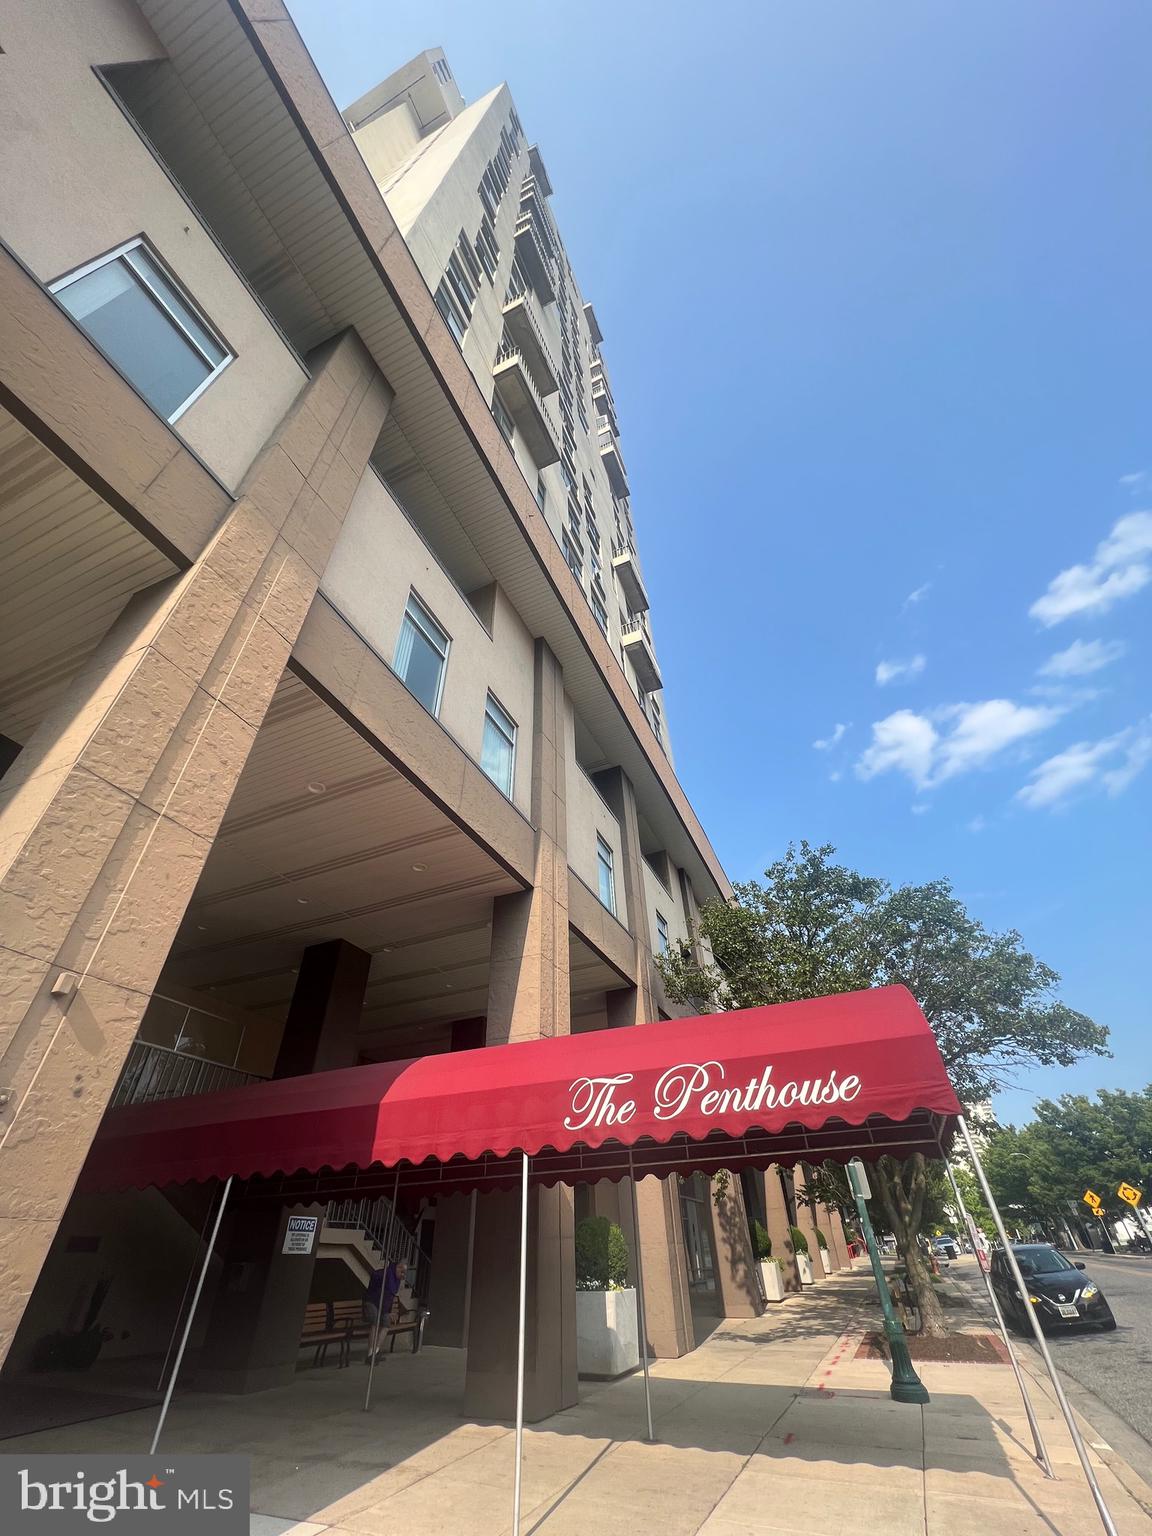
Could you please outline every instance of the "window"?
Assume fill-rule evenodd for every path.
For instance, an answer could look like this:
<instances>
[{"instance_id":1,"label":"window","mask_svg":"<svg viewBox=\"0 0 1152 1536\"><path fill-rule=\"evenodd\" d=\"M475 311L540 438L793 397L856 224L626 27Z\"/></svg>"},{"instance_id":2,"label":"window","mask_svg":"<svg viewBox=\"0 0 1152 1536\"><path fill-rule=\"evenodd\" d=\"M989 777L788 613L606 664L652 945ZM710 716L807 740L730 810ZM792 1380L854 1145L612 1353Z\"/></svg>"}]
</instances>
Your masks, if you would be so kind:
<instances>
[{"instance_id":1,"label":"window","mask_svg":"<svg viewBox=\"0 0 1152 1536\"><path fill-rule=\"evenodd\" d=\"M579 580L582 578L582 560L579 552L569 535L568 531L564 529L562 537L562 550L567 563L574 576Z\"/></svg>"},{"instance_id":2,"label":"window","mask_svg":"<svg viewBox=\"0 0 1152 1536\"><path fill-rule=\"evenodd\" d=\"M604 906L615 915L616 911L613 856L612 848L601 836L597 835L598 889L599 898Z\"/></svg>"},{"instance_id":3,"label":"window","mask_svg":"<svg viewBox=\"0 0 1152 1536\"><path fill-rule=\"evenodd\" d=\"M536 493L536 499L538 507L542 512L545 510L547 499L547 494L545 482L542 474L538 474Z\"/></svg>"},{"instance_id":4,"label":"window","mask_svg":"<svg viewBox=\"0 0 1152 1536\"><path fill-rule=\"evenodd\" d=\"M487 775L507 796L511 797L513 781L516 733L517 727L512 719L489 692L486 702L481 767Z\"/></svg>"},{"instance_id":5,"label":"window","mask_svg":"<svg viewBox=\"0 0 1152 1536\"><path fill-rule=\"evenodd\" d=\"M158 413L173 422L234 357L141 239L135 240L51 285L61 305Z\"/></svg>"},{"instance_id":6,"label":"window","mask_svg":"<svg viewBox=\"0 0 1152 1536\"><path fill-rule=\"evenodd\" d=\"M604 634L608 636L608 614L604 601L594 589L589 600L596 621Z\"/></svg>"},{"instance_id":7,"label":"window","mask_svg":"<svg viewBox=\"0 0 1152 1536\"><path fill-rule=\"evenodd\" d=\"M434 296L436 305L458 343L462 343L467 330L467 319L460 310L445 279L441 281Z\"/></svg>"},{"instance_id":8,"label":"window","mask_svg":"<svg viewBox=\"0 0 1152 1536\"><path fill-rule=\"evenodd\" d=\"M670 948L670 942L668 922L664 915L658 911L655 913L658 945L658 953L667 954Z\"/></svg>"},{"instance_id":9,"label":"window","mask_svg":"<svg viewBox=\"0 0 1152 1536\"><path fill-rule=\"evenodd\" d=\"M513 440L514 424L510 415L500 398L498 394L494 394L492 402L492 412L498 426L506 441L511 445Z\"/></svg>"},{"instance_id":10,"label":"window","mask_svg":"<svg viewBox=\"0 0 1152 1536\"><path fill-rule=\"evenodd\" d=\"M450 641L448 636L416 596L411 593L406 608L395 653L394 670L411 692L434 715L438 715Z\"/></svg>"}]
</instances>

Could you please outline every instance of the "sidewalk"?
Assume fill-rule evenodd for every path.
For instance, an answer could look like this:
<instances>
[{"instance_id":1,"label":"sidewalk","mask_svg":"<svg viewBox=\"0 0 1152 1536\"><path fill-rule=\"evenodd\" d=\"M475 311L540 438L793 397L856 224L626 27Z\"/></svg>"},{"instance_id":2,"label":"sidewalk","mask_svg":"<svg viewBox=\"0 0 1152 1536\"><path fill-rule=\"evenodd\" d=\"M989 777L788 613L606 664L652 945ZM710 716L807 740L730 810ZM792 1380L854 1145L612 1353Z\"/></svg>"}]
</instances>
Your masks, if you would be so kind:
<instances>
[{"instance_id":1,"label":"sidewalk","mask_svg":"<svg viewBox=\"0 0 1152 1536\"><path fill-rule=\"evenodd\" d=\"M853 1529L903 1536L1092 1536L1101 1528L1063 1423L1048 1397L1034 1396L1058 1480L1047 1481L1031 1459L1026 1421L1008 1365L924 1365L921 1373L933 1397L925 1409L891 1402L885 1363L856 1357L860 1337L880 1322L871 1274L860 1266L750 1321L729 1321L691 1356L652 1368L657 1445L645 1444L642 1377L601 1385L585 1382L579 1405L525 1432L523 1536L840 1536ZM392 1357L378 1376L379 1395L370 1414L361 1413L364 1371L304 1371L290 1387L244 1399L189 1394L175 1403L164 1445L172 1451L235 1450L252 1456L252 1536L499 1536L510 1528L514 1435L505 1425L461 1423L457 1415L463 1361L459 1351L428 1349L419 1356ZM6 1441L2 1451L145 1449L155 1416L149 1411ZM1121 1536L1152 1536L1152 1520L1102 1461L1098 1473Z\"/></svg>"}]
</instances>

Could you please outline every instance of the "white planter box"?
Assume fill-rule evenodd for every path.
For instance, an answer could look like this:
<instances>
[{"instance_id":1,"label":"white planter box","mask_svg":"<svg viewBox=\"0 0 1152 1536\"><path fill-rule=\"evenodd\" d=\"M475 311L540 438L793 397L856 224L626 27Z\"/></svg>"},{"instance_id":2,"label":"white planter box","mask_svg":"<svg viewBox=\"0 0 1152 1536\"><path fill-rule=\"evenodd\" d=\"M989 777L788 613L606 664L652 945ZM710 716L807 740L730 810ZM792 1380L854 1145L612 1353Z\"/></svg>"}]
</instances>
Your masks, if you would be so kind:
<instances>
[{"instance_id":1,"label":"white planter box","mask_svg":"<svg viewBox=\"0 0 1152 1536\"><path fill-rule=\"evenodd\" d=\"M603 1378L616 1377L637 1367L640 1360L636 1293L633 1288L608 1291L576 1290L577 1361L579 1374Z\"/></svg>"},{"instance_id":2,"label":"white planter box","mask_svg":"<svg viewBox=\"0 0 1152 1536\"><path fill-rule=\"evenodd\" d=\"M784 1300L785 1294L781 1269L779 1265L771 1261L764 1261L759 1263L759 1268L762 1279L765 1296L768 1302L780 1302Z\"/></svg>"},{"instance_id":3,"label":"white planter box","mask_svg":"<svg viewBox=\"0 0 1152 1536\"><path fill-rule=\"evenodd\" d=\"M833 1267L828 1249L820 1248L820 1254L823 1270L826 1275L833 1273Z\"/></svg>"},{"instance_id":4,"label":"white planter box","mask_svg":"<svg viewBox=\"0 0 1152 1536\"><path fill-rule=\"evenodd\" d=\"M812 1285L815 1281L812 1265L808 1255L797 1252L796 1259L801 1285Z\"/></svg>"}]
</instances>

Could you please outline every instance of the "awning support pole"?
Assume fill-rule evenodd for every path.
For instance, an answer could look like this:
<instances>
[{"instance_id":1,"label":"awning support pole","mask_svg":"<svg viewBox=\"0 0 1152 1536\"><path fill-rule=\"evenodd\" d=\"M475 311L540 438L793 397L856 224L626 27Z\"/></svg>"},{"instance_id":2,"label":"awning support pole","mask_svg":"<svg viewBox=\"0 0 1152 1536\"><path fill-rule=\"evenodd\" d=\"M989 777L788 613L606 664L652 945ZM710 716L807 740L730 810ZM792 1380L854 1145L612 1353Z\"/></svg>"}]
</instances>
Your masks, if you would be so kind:
<instances>
[{"instance_id":1,"label":"awning support pole","mask_svg":"<svg viewBox=\"0 0 1152 1536\"><path fill-rule=\"evenodd\" d=\"M997 1325L1008 1355L1023 1402L1034 1442L1036 1458L1048 1478L1055 1478L1053 1470L1014 1347L1007 1329L1001 1308L988 1272L978 1260L980 1271ZM971 1234L975 1229L966 1207L950 1163L945 1158L945 1166L959 1210L962 1221Z\"/></svg>"},{"instance_id":2,"label":"awning support pole","mask_svg":"<svg viewBox=\"0 0 1152 1536\"><path fill-rule=\"evenodd\" d=\"M655 1443L650 1386L648 1345L642 1247L638 1211L638 1205L632 1151L629 1147L628 1155L637 1279L638 1314L647 1424L647 1439L649 1443Z\"/></svg>"},{"instance_id":3,"label":"awning support pole","mask_svg":"<svg viewBox=\"0 0 1152 1536\"><path fill-rule=\"evenodd\" d=\"M174 1322L161 1371L158 1379L156 1391L161 1391L164 1386L169 1362L180 1328L185 1306L196 1269L195 1262L190 1266L186 1279L177 1315ZM212 1219L212 1207L209 1201L199 1237L200 1244L204 1242L209 1224Z\"/></svg>"},{"instance_id":4,"label":"awning support pole","mask_svg":"<svg viewBox=\"0 0 1152 1536\"><path fill-rule=\"evenodd\" d=\"M989 1210L992 1216L1015 1284L1025 1306L1037 1344L1049 1375L1058 1402L1104 1529L1108 1536L1117 1536L1116 1528L1092 1467L1088 1453L1061 1384L1035 1309L1028 1300L1028 1291L999 1210L965 1119L960 1115L958 1123Z\"/></svg>"},{"instance_id":5,"label":"awning support pole","mask_svg":"<svg viewBox=\"0 0 1152 1536\"><path fill-rule=\"evenodd\" d=\"M233 1175L229 1175L225 1184L192 1300L150 1448L150 1454L155 1454L168 1412L199 1303L221 1223L233 1181Z\"/></svg>"},{"instance_id":6,"label":"awning support pole","mask_svg":"<svg viewBox=\"0 0 1152 1536\"><path fill-rule=\"evenodd\" d=\"M363 1411L367 1412L370 1406L376 1360L377 1356L383 1297L383 1289L376 1310L376 1316L373 1329L371 1351L369 1359L369 1372ZM398 1196L400 1180L400 1171L398 1166L395 1175L394 1191L392 1205L392 1219L389 1224L388 1235L390 1239L394 1224L398 1217ZM390 1263L388 1255L388 1245L387 1240L383 1256L386 1264Z\"/></svg>"},{"instance_id":7,"label":"awning support pole","mask_svg":"<svg viewBox=\"0 0 1152 1536\"><path fill-rule=\"evenodd\" d=\"M513 1536L519 1536L521 1507L525 1364L527 1268L530 1157L524 1151L522 1158L520 1261L516 1416L515 1441L514 1497L512 1531Z\"/></svg>"}]
</instances>

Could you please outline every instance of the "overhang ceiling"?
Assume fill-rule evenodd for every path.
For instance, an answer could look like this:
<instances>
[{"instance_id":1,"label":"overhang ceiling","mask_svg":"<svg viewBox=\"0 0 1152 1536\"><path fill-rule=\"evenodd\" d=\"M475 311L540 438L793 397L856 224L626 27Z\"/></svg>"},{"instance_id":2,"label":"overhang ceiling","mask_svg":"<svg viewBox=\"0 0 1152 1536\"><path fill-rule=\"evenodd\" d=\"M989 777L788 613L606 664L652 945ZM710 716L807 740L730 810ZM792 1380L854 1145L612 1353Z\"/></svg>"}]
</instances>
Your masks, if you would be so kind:
<instances>
[{"instance_id":1,"label":"overhang ceiling","mask_svg":"<svg viewBox=\"0 0 1152 1536\"><path fill-rule=\"evenodd\" d=\"M365 1022L366 1038L396 1025L483 1012L486 1005L488 936L493 898L523 887L295 676L284 675L238 784L165 969L165 978L278 1021L284 1016L305 947L340 937L373 955Z\"/></svg>"},{"instance_id":2,"label":"overhang ceiling","mask_svg":"<svg viewBox=\"0 0 1152 1536\"><path fill-rule=\"evenodd\" d=\"M174 564L4 410L0 409L0 660L0 732L23 746L134 593L174 573Z\"/></svg>"}]
</instances>

